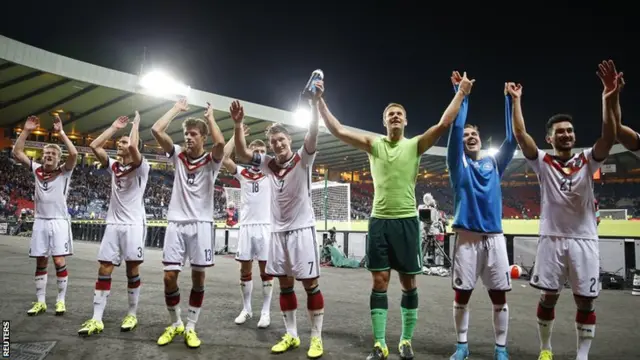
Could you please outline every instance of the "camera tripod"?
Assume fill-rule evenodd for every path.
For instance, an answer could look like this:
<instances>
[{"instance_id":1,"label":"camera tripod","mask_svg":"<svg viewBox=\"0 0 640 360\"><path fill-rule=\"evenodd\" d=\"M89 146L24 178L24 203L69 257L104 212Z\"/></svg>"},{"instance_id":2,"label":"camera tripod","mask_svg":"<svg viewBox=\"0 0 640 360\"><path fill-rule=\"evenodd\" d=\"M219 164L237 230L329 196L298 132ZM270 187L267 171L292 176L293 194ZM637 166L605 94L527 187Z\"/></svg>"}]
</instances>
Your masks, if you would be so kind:
<instances>
[{"instance_id":1,"label":"camera tripod","mask_svg":"<svg viewBox=\"0 0 640 360\"><path fill-rule=\"evenodd\" d=\"M423 258L425 265L438 266L444 266L448 261L449 267L452 262L450 258L445 251L441 244L437 241L433 235L427 235L423 238L422 245L422 250ZM445 263L441 265L436 263L436 258L437 254L441 255ZM432 258L431 264L428 264L429 254Z\"/></svg>"}]
</instances>

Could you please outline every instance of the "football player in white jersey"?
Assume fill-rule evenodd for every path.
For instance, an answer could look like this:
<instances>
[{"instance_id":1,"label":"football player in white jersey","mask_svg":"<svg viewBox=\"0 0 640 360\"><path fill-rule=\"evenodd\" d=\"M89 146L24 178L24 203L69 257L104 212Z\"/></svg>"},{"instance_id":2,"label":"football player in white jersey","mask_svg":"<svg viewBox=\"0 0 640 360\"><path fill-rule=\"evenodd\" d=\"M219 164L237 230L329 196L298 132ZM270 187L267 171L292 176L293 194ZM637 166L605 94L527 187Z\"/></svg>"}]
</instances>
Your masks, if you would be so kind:
<instances>
[{"instance_id":1,"label":"football player in white jersey","mask_svg":"<svg viewBox=\"0 0 640 360\"><path fill-rule=\"evenodd\" d=\"M122 116L115 120L112 125L90 144L91 149L101 164L111 175L111 191L110 202L106 218L106 226L97 258L99 262L98 278L95 286L93 302L94 309L92 318L84 323L78 332L82 337L102 332L104 328L102 319L111 287L111 277L114 267L125 261L128 284L128 312L121 324L121 331L132 331L137 325L137 310L141 284L139 266L143 261L146 232L146 217L144 205L144 194L149 176L150 166L138 150L140 114L136 111L130 135L121 136L117 143L117 160L110 158L103 147L120 129L124 129L129 124L129 117Z\"/></svg>"},{"instance_id":2,"label":"football player in white jersey","mask_svg":"<svg viewBox=\"0 0 640 360\"><path fill-rule=\"evenodd\" d=\"M543 292L537 309L538 326L541 350L539 360L552 360L551 335L555 314L554 309L561 290L566 281L570 282L576 306L577 360L586 360L595 331L596 317L594 309L594 301L599 293L599 249L596 217L594 208L593 175L607 158L616 138L616 127L620 120L615 116L613 108L619 94L616 71L612 61L600 63L598 74L604 86L602 98L603 106L602 134L591 148L574 154L575 134L571 116L561 114L551 117L546 126L546 141L553 147L555 154L551 155L539 149L525 127L521 105L522 87L512 83L507 86L514 102L513 130L525 158L537 175L541 189L540 235L535 264L530 282L531 286L539 289Z\"/></svg>"},{"instance_id":3,"label":"football player in white jersey","mask_svg":"<svg viewBox=\"0 0 640 360\"><path fill-rule=\"evenodd\" d=\"M235 320L236 324L241 325L253 317L251 301L253 287L252 270L253 259L258 259L259 268L262 284L263 304L260 319L258 323L258 328L267 328L270 324L270 310L273 286L273 277L265 272L268 252L268 246L271 234L271 214L270 210L271 200L271 183L264 172L258 167L237 165L230 157L233 151L235 141L232 137L225 146L223 165L239 182L241 187L240 220L239 239L236 259L240 264L240 281L243 303L243 309ZM251 153L266 154L266 144L260 140L254 140L248 146ZM245 136L248 136L248 128L245 128Z\"/></svg>"},{"instance_id":4,"label":"football player in white jersey","mask_svg":"<svg viewBox=\"0 0 640 360\"><path fill-rule=\"evenodd\" d=\"M66 201L69 189L72 173L76 165L78 151L64 132L62 121L56 114L53 121L54 131L63 142L67 150L67 157L64 163L60 165L61 155L61 147L55 144L48 144L43 147L42 164L33 161L24 153L25 141L33 131L39 128L39 119L35 116L30 116L27 120L22 131L15 144L12 153L15 159L30 168L35 178L35 219L29 252L29 256L36 259L35 283L37 300L27 312L30 316L37 315L46 311L45 293L46 294L48 258L52 256L56 270L58 294L55 306L55 315L63 315L66 311L65 298L68 282L68 272L65 257L73 255L73 243L70 220Z\"/></svg>"},{"instance_id":5,"label":"football player in white jersey","mask_svg":"<svg viewBox=\"0 0 640 360\"><path fill-rule=\"evenodd\" d=\"M236 155L240 161L245 161L265 172L271 182L271 236L265 273L278 278L280 289L280 306L284 318L286 333L278 343L271 348L272 353L283 353L300 345L296 321L297 299L294 290L295 280L301 281L307 294L307 307L312 329L309 349L307 354L308 358L320 358L323 353L321 334L324 311L324 300L319 288L318 279L320 275L319 246L316 238L315 217L311 200L311 172L316 153L319 117L316 98L312 102L312 119L302 147L294 153L291 148L291 137L287 129L281 124L273 124L267 131L268 142L275 156L252 152L246 145L242 124L244 116L244 110L238 101L233 102L230 112L235 124L235 137Z\"/></svg>"},{"instance_id":6,"label":"football player in white jersey","mask_svg":"<svg viewBox=\"0 0 640 360\"><path fill-rule=\"evenodd\" d=\"M167 215L168 221L164 240L163 253L165 301L171 319L171 323L157 341L160 346L168 344L179 334L183 334L186 345L191 348L198 348L201 343L195 329L204 297L205 269L214 265L215 238L214 227L214 202L215 181L221 167L225 142L222 134L213 116L213 109L209 103L204 114L206 121L198 118L186 118L182 124L185 143L184 147L174 143L166 131L172 120L181 113L189 110L187 99L181 99L162 117L152 126L152 134L174 165L175 171L172 193ZM181 319L180 296L178 285L178 275L188 258L189 261L193 286L190 293L186 327ZM210 133L213 144L211 152L204 150L204 143Z\"/></svg>"}]
</instances>

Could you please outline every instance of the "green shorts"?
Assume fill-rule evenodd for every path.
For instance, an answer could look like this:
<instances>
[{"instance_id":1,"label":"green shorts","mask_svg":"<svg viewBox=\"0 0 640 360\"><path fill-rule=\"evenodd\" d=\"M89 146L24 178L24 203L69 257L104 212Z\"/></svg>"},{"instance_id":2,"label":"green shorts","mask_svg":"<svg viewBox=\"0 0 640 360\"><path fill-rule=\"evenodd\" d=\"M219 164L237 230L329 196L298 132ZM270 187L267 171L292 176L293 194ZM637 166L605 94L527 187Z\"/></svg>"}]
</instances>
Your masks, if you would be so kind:
<instances>
[{"instance_id":1,"label":"green shorts","mask_svg":"<svg viewBox=\"0 0 640 360\"><path fill-rule=\"evenodd\" d=\"M368 240L366 250L367 261L366 264L368 270L373 271L385 271L390 269L394 269L400 273L411 274L415 274L422 273L422 255L420 233L420 223L417 217L404 218L398 219L381 219L373 217L369 219L368 232Z\"/></svg>"}]
</instances>

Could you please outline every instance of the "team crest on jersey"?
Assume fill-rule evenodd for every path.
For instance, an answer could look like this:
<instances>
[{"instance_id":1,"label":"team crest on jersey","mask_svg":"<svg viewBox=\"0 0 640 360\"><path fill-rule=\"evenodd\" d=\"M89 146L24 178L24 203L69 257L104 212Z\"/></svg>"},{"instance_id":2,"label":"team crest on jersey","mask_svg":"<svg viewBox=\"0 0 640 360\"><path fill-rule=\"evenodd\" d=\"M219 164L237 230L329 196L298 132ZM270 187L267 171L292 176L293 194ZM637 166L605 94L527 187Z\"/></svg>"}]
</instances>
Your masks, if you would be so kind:
<instances>
[{"instance_id":1,"label":"team crest on jersey","mask_svg":"<svg viewBox=\"0 0 640 360\"><path fill-rule=\"evenodd\" d=\"M119 178L128 174L135 170L135 169L139 167L140 166L135 166L132 164L124 165L119 162L120 161L115 161L112 165L111 169L116 178Z\"/></svg>"},{"instance_id":2,"label":"team crest on jersey","mask_svg":"<svg viewBox=\"0 0 640 360\"><path fill-rule=\"evenodd\" d=\"M41 182L50 182L56 179L62 172L62 171L61 167L59 167L54 170L50 172L45 172L42 165L35 170L36 175Z\"/></svg>"},{"instance_id":3,"label":"team crest on jersey","mask_svg":"<svg viewBox=\"0 0 640 360\"><path fill-rule=\"evenodd\" d=\"M301 159L298 153L295 153L294 157L283 166L280 166L277 164L275 159L273 159L269 162L268 166L273 173L274 173L276 177L281 178L285 177L297 164Z\"/></svg>"},{"instance_id":4,"label":"team crest on jersey","mask_svg":"<svg viewBox=\"0 0 640 360\"><path fill-rule=\"evenodd\" d=\"M187 156L185 152L181 152L177 157L182 161L188 172L192 172L206 165L213 160L210 153L207 153L196 159L191 159Z\"/></svg>"},{"instance_id":5,"label":"team crest on jersey","mask_svg":"<svg viewBox=\"0 0 640 360\"><path fill-rule=\"evenodd\" d=\"M567 176L573 175L579 171L587 164L587 160L583 152L575 155L570 159L568 161L564 162L548 154L545 155L543 161L548 164L553 168Z\"/></svg>"}]
</instances>

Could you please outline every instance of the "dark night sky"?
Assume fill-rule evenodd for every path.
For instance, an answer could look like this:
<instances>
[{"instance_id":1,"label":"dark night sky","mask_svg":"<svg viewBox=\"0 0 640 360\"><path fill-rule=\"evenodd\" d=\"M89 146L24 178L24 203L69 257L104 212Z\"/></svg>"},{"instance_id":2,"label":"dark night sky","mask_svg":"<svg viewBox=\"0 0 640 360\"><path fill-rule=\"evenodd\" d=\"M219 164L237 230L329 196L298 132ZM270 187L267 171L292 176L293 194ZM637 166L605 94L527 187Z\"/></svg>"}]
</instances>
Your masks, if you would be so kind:
<instances>
[{"instance_id":1,"label":"dark night sky","mask_svg":"<svg viewBox=\"0 0 640 360\"><path fill-rule=\"evenodd\" d=\"M91 6L89 1L12 2L0 25L0 33L16 40L80 60L131 73L139 73L145 46L147 51L145 68L158 67L166 69L194 88L293 111L297 95L312 70L320 67L325 71L328 102L334 113L344 124L382 133L381 112L388 102L400 102L407 108L409 121L408 135L416 135L437 121L453 95L449 77L452 70L466 70L476 82L470 102L469 122L479 125L483 139L492 136L496 142L504 137L504 99L502 93L504 81L521 82L524 88L523 105L528 128L540 144L544 141L544 122L556 112L571 113L575 119L579 146L590 146L596 139L600 130L601 85L594 72L599 61L610 57L626 75L627 86L623 98L624 122L640 129L640 105L633 104L633 99L640 99L639 71L631 65L640 64L640 55L633 54L639 37L631 17L623 17L624 9L611 10L597 3L573 9L557 0L552 8L518 8L519 2L510 3L509 11L480 6L490 2L479 2L474 8L442 2L443 10L426 1L311 2L307 1L227 1L190 2L112 1L106 6ZM446 145L444 137L438 145Z\"/></svg>"}]
</instances>

